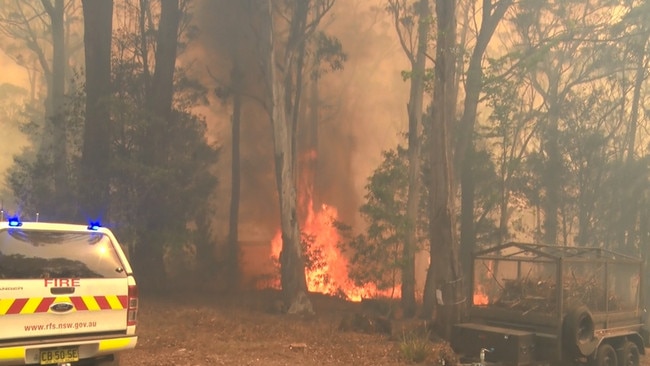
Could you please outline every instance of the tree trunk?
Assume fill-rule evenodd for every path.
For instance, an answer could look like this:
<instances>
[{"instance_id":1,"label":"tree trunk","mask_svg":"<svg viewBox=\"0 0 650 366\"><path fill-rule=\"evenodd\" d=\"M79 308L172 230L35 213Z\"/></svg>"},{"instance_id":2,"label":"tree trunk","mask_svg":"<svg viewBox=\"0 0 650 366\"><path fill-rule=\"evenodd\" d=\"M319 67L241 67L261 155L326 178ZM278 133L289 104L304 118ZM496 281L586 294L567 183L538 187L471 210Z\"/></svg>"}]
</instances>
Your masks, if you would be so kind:
<instances>
[{"instance_id":1,"label":"tree trunk","mask_svg":"<svg viewBox=\"0 0 650 366\"><path fill-rule=\"evenodd\" d=\"M408 225L403 249L402 292L402 305L405 316L409 317L414 316L416 311L415 294L415 254L417 250L417 227L420 197L420 140L423 111L424 84L426 61L426 53L428 44L430 19L431 14L428 0L421 0L417 3L418 33L418 43L416 56L412 63L411 87L408 108L409 123L408 146L408 174L409 186L406 211Z\"/></svg>"},{"instance_id":2,"label":"tree trunk","mask_svg":"<svg viewBox=\"0 0 650 366\"><path fill-rule=\"evenodd\" d=\"M293 168L293 163L291 133L288 126L285 84L286 79L279 75L276 66L272 2L268 0L266 12L266 28L268 35L264 43L265 48L264 53L267 57L265 72L270 99L270 114L273 133L276 181L278 187L281 219L282 243L282 250L280 256L282 293L289 313L313 313L312 304L307 295L307 288L303 252L301 243L297 210L297 202ZM284 72L290 72L285 68Z\"/></svg>"},{"instance_id":3,"label":"tree trunk","mask_svg":"<svg viewBox=\"0 0 650 366\"><path fill-rule=\"evenodd\" d=\"M229 214L228 248L229 256L228 264L229 270L229 278L230 288L234 289L238 288L240 279L239 260L239 247L238 232L241 180L240 147L242 92L242 85L244 76L238 65L239 61L237 56L235 56L233 69L231 75L231 81L234 93L233 96L232 132L231 193L231 198Z\"/></svg>"},{"instance_id":4,"label":"tree trunk","mask_svg":"<svg viewBox=\"0 0 650 366\"><path fill-rule=\"evenodd\" d=\"M422 316L429 318L433 316L440 327L443 337L448 339L451 334L451 326L459 320L459 299L462 295L462 284L459 279L460 270L458 260L458 243L456 238L452 159L450 130L455 120L456 98L455 70L456 60L456 35L455 0L436 0L436 13L438 22L434 88L434 94L432 106L430 153L430 181L429 216L430 224L429 233L431 258L426 281Z\"/></svg>"},{"instance_id":5,"label":"tree trunk","mask_svg":"<svg viewBox=\"0 0 650 366\"><path fill-rule=\"evenodd\" d=\"M645 76L648 62L646 55L647 51L648 42L646 39L639 48L637 52L638 57L633 90L633 96L630 115L630 119L628 128L626 165L628 170L634 170L636 155L635 156L636 148L637 130L639 123L639 119L641 104L641 94L644 82L647 80ZM632 188L625 191L621 196L620 202L623 206L621 212L621 222L625 231L624 235L625 241L623 245L626 253L635 253L635 248L638 238L636 234L637 215L639 214L639 202L638 195L631 193L636 190Z\"/></svg>"},{"instance_id":6,"label":"tree trunk","mask_svg":"<svg viewBox=\"0 0 650 366\"><path fill-rule=\"evenodd\" d=\"M57 202L62 205L57 209L59 219L71 219L72 209L62 204L69 201L68 192L67 147L66 126L64 116L66 60L64 22L64 0L55 0L54 5L48 0L41 0L43 5L51 20L52 34L52 45L53 55L52 59L51 90L49 90L51 107L50 115L46 116L46 129L46 133L52 140L54 179L54 190Z\"/></svg>"},{"instance_id":7,"label":"tree trunk","mask_svg":"<svg viewBox=\"0 0 650 366\"><path fill-rule=\"evenodd\" d=\"M546 193L544 227L544 240L546 244L553 245L557 244L558 228L558 216L560 201L562 158L559 148L559 104L560 100L558 96L557 87L558 80L556 78L551 84L549 96L548 124L545 133L544 146L544 150L547 156L547 160L544 174L544 178Z\"/></svg>"},{"instance_id":8,"label":"tree trunk","mask_svg":"<svg viewBox=\"0 0 650 366\"><path fill-rule=\"evenodd\" d=\"M295 9L292 15L288 39L288 43L285 50L284 74L285 112L285 118L290 121L289 134L289 138L291 149L292 162L295 182L300 178L297 175L299 171L298 165L299 155L298 139L300 112L300 106L302 97L303 85L303 74L305 55L305 48L304 33L308 17L310 0L299 0L295 2ZM300 209L304 209L304 207L299 207L298 213L300 218Z\"/></svg>"},{"instance_id":9,"label":"tree trunk","mask_svg":"<svg viewBox=\"0 0 650 366\"><path fill-rule=\"evenodd\" d=\"M488 45L498 24L513 1L509 0L498 1L493 5L491 0L483 0L481 25L474 49L470 58L467 74L467 80L465 86L465 98L462 116L460 122L460 130L455 151L455 170L460 172L461 204L461 241L460 248L462 268L467 272L471 263L471 253L475 250L476 243L474 217L474 189L475 185L472 170L471 158L475 152L473 137L480 94L483 86L482 60ZM466 289L467 298L471 298L473 291L470 287ZM466 286L471 282L465 281Z\"/></svg>"},{"instance_id":10,"label":"tree trunk","mask_svg":"<svg viewBox=\"0 0 650 366\"><path fill-rule=\"evenodd\" d=\"M465 291L465 295L467 299L472 299L473 295L473 290L471 287L472 278L469 277L473 272L472 254L476 247L476 227L474 214L475 202L475 181L474 172L470 163L462 164L460 175L461 203L460 228L460 260L464 275L467 280L464 284L466 286ZM474 153L474 148L472 144L467 152L466 150L466 158L471 160Z\"/></svg>"},{"instance_id":11,"label":"tree trunk","mask_svg":"<svg viewBox=\"0 0 650 366\"><path fill-rule=\"evenodd\" d=\"M86 110L83 145L81 164L82 210L84 215L95 220L103 217L107 210L109 202L109 177L110 143L111 139L109 99L111 95L111 49L113 0L103 1L83 0L85 60L86 68Z\"/></svg>"},{"instance_id":12,"label":"tree trunk","mask_svg":"<svg viewBox=\"0 0 650 366\"><path fill-rule=\"evenodd\" d=\"M147 131L148 143L146 144L144 160L149 166L164 169L169 153L165 134L169 121L173 118L172 107L173 85L178 38L178 30L180 18L179 0L161 0L161 12L156 44L155 65L151 88L147 97L147 108L150 120ZM146 223L140 233L138 242L135 247L135 268L140 271L139 278L144 287L149 287L155 290L160 288L166 275L163 256L166 239L164 235L166 224L169 220L173 220L167 210L166 199L166 193L159 183L148 187L143 198L143 210L141 214Z\"/></svg>"},{"instance_id":13,"label":"tree trunk","mask_svg":"<svg viewBox=\"0 0 650 366\"><path fill-rule=\"evenodd\" d=\"M180 18L179 0L161 0L161 14L156 45L155 60L155 66L150 97L150 108L159 118L170 118L172 107L173 83L177 52L178 36L178 30Z\"/></svg>"},{"instance_id":14,"label":"tree trunk","mask_svg":"<svg viewBox=\"0 0 650 366\"><path fill-rule=\"evenodd\" d=\"M52 166L51 175L53 182L51 202L52 206L42 208L47 210L53 219L62 220L71 220L76 208L70 205L71 200L69 194L67 155L67 136L64 116L66 59L64 20L64 0L40 0L50 21L52 42L52 59L51 70L47 64L48 62L42 50L35 41L30 47L36 52L43 67L47 85L47 93L45 107L45 115L42 142L38 153L47 161L51 161Z\"/></svg>"}]
</instances>

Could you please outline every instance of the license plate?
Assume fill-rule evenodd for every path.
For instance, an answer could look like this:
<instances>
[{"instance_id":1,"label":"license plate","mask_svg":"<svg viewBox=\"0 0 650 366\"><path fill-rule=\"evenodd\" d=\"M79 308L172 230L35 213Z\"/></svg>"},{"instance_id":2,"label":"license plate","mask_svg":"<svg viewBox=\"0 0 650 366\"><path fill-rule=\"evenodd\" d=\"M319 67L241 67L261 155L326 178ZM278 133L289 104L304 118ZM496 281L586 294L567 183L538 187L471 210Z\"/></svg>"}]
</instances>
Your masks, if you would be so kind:
<instances>
[{"instance_id":1,"label":"license plate","mask_svg":"<svg viewBox=\"0 0 650 366\"><path fill-rule=\"evenodd\" d=\"M66 348L46 349L40 351L40 364L43 365L56 364L61 363L74 362L79 360L79 352L78 347L64 347Z\"/></svg>"}]
</instances>

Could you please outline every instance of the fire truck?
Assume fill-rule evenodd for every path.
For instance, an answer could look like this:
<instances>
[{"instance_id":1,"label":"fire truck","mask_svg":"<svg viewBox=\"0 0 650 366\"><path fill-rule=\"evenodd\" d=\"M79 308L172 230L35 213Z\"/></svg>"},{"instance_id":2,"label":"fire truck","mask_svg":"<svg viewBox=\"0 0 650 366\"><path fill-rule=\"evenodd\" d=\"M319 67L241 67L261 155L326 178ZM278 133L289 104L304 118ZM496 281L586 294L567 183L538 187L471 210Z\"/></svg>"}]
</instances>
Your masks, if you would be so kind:
<instances>
[{"instance_id":1,"label":"fire truck","mask_svg":"<svg viewBox=\"0 0 650 366\"><path fill-rule=\"evenodd\" d=\"M558 246L527 243L510 242L474 252L471 273L473 295L467 321L454 326L451 345L464 361L494 362L506 365L550 364L555 365L582 364L609 366L638 365L648 343L649 336L643 298L644 264L641 259L601 248Z\"/></svg>"},{"instance_id":2,"label":"fire truck","mask_svg":"<svg viewBox=\"0 0 650 366\"><path fill-rule=\"evenodd\" d=\"M137 342L136 332L138 301L138 293L133 273L125 255L112 232L96 223L77 225L59 223L25 222L12 218L0 222L0 365L69 365L81 363L99 365L119 365L119 353L134 348Z\"/></svg>"}]
</instances>

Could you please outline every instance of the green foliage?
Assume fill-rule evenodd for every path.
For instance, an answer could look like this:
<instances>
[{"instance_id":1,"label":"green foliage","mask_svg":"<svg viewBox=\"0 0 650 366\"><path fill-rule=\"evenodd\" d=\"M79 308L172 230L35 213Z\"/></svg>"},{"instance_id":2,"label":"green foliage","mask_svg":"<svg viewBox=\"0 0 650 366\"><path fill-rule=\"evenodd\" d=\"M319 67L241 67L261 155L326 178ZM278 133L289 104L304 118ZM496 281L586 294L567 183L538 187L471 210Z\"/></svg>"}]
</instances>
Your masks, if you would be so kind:
<instances>
[{"instance_id":1,"label":"green foliage","mask_svg":"<svg viewBox=\"0 0 650 366\"><path fill-rule=\"evenodd\" d=\"M179 69L175 75L173 111L163 125L156 125L163 135L163 146L159 146L162 164L152 165L146 159L146 146L150 143L148 133L153 123L159 123L145 110L148 78L143 75L144 66L125 52L118 52L112 63L112 84L113 95L107 102L111 111L111 159L109 163L110 189L110 201L104 223L112 227L128 245L142 241L151 232L150 213L156 212L156 245L161 247L172 244L184 245L192 239L192 223L201 222L199 215L208 212L217 183L214 167L219 155L219 148L209 143L206 136L207 128L205 119L192 111L195 107L207 103L206 89L199 83L188 77L183 69ZM33 147L16 156L7 180L25 216L30 217L39 211L42 219L52 217L52 212L61 212L63 207L66 211L65 221L78 221L89 219L79 209L76 183L83 142L83 125L85 109L85 95L80 74L74 80L66 108L65 117L68 129L67 152L71 186L69 195L63 199L53 200L52 162L49 154L37 155ZM41 137L42 129L41 124L24 122L23 126L36 146ZM132 34L118 32L116 47L131 47ZM151 195L155 196L155 207L145 204ZM37 120L25 117L25 121Z\"/></svg>"},{"instance_id":2,"label":"green foliage","mask_svg":"<svg viewBox=\"0 0 650 366\"><path fill-rule=\"evenodd\" d=\"M24 100L20 110L16 109L11 119L19 126L20 130L26 137L29 143L22 151L13 151L13 164L9 167L6 177L6 183L16 201L17 213L25 219L36 219L37 213L40 220L71 220L78 208L75 194L77 185L75 172L80 156L80 148L82 120L75 98L69 98L66 104L64 113L66 121L67 133L67 158L65 163L69 185L61 196L56 195L54 189L54 180L55 166L52 153L53 145L42 151L40 147L44 140L43 135L45 130L43 116L44 110L33 101Z\"/></svg>"},{"instance_id":3,"label":"green foliage","mask_svg":"<svg viewBox=\"0 0 650 366\"><path fill-rule=\"evenodd\" d=\"M399 284L399 272L403 266L402 255L402 248L407 229L406 206L408 187L408 162L405 149L398 145L396 150L385 151L383 154L384 160L369 179L366 188L367 192L365 196L366 202L360 207L360 213L368 225L364 234L358 235L345 244L344 248L350 251L350 262L349 275L356 285L362 286L368 283L373 283L381 290L390 289ZM422 221L418 223L418 229L420 246L424 246L426 235L425 194L421 200Z\"/></svg>"},{"instance_id":4,"label":"green foliage","mask_svg":"<svg viewBox=\"0 0 650 366\"><path fill-rule=\"evenodd\" d=\"M336 71L342 70L347 59L347 55L343 50L342 44L338 38L331 36L319 31L314 36L312 41L314 44L315 51L314 64L314 71L312 73L312 78L318 78L329 70ZM323 69L321 65L323 63L327 65L329 69Z\"/></svg>"},{"instance_id":5,"label":"green foliage","mask_svg":"<svg viewBox=\"0 0 650 366\"><path fill-rule=\"evenodd\" d=\"M218 148L208 143L206 137L207 128L204 118L192 113L192 108L206 101L205 90L200 84L187 78L181 69L176 75L174 102L174 111L171 118L164 125L164 145L158 152L164 156L165 165L151 165L146 158L148 139L147 133L153 123L159 123L142 108L145 96L141 75L131 71L138 68L127 63L115 65L115 80L127 88L116 88L119 92L112 101L114 116L114 148L111 168L114 179L112 183L111 216L119 222L130 222L132 227L126 228L134 242L147 234L141 231L150 226L145 220L150 217L151 210L157 210L155 227L159 228L162 239L161 245L173 243L184 244L189 234L186 223L198 221L197 214L205 211L218 180L211 171L218 158ZM155 207L150 207L147 197L152 194L156 195Z\"/></svg>"}]
</instances>

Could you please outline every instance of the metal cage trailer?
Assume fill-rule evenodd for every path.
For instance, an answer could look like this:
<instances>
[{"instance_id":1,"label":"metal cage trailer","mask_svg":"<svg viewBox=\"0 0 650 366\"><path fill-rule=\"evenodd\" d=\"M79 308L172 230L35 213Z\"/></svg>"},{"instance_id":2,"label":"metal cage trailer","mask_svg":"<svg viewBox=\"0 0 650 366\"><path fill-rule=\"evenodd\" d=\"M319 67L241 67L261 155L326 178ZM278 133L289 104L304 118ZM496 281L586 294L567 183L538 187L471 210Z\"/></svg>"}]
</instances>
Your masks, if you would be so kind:
<instances>
[{"instance_id":1,"label":"metal cage trailer","mask_svg":"<svg viewBox=\"0 0 650 366\"><path fill-rule=\"evenodd\" d=\"M471 272L472 290L468 321L455 325L451 341L453 349L468 361L481 355L484 361L510 365L551 364L558 365L581 364L617 366L638 365L648 343L648 329L645 325L645 313L643 299L644 266L641 259L595 247L574 247L511 242L474 252Z\"/></svg>"}]
</instances>

